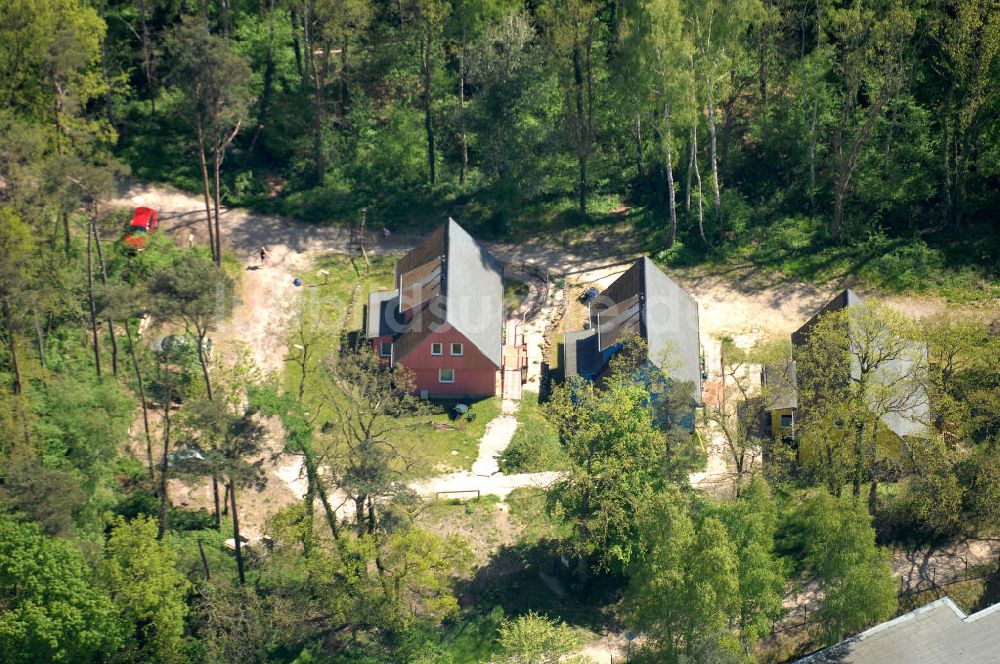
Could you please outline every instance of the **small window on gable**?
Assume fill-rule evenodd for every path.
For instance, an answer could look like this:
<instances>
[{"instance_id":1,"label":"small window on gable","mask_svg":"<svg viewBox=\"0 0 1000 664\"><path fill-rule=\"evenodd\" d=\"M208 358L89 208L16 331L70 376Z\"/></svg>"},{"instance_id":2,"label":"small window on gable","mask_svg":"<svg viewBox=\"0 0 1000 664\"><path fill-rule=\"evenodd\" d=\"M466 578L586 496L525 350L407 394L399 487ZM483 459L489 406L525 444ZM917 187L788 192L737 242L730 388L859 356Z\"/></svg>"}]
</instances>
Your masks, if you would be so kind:
<instances>
[{"instance_id":1,"label":"small window on gable","mask_svg":"<svg viewBox=\"0 0 1000 664\"><path fill-rule=\"evenodd\" d=\"M450 354L453 356L463 356L463 343L451 343Z\"/></svg>"},{"instance_id":2,"label":"small window on gable","mask_svg":"<svg viewBox=\"0 0 1000 664\"><path fill-rule=\"evenodd\" d=\"M793 419L791 414L782 414L780 417L780 426L783 428L790 428L792 425L792 421Z\"/></svg>"},{"instance_id":3,"label":"small window on gable","mask_svg":"<svg viewBox=\"0 0 1000 664\"><path fill-rule=\"evenodd\" d=\"M392 342L387 341L383 341L380 345L380 355L383 357L390 357L392 353Z\"/></svg>"},{"instance_id":4,"label":"small window on gable","mask_svg":"<svg viewBox=\"0 0 1000 664\"><path fill-rule=\"evenodd\" d=\"M439 369L439 383L454 383L455 381L454 369Z\"/></svg>"},{"instance_id":5,"label":"small window on gable","mask_svg":"<svg viewBox=\"0 0 1000 664\"><path fill-rule=\"evenodd\" d=\"M435 342L431 344L431 355L435 356L439 356L443 354L443 350L442 343Z\"/></svg>"}]
</instances>

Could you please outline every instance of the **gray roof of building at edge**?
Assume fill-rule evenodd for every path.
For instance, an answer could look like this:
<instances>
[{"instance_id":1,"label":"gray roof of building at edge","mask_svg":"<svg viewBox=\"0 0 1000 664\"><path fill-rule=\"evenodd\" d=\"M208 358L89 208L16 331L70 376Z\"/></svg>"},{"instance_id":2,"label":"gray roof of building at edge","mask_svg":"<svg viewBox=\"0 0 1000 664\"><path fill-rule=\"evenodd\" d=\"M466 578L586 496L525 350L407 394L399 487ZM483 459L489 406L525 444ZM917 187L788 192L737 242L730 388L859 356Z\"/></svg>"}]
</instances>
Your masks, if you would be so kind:
<instances>
[{"instance_id":1,"label":"gray roof of building at edge","mask_svg":"<svg viewBox=\"0 0 1000 664\"><path fill-rule=\"evenodd\" d=\"M1000 662L1000 603L967 616L949 598L945 597L866 631L835 645L796 661L795 664L979 664L990 662Z\"/></svg>"},{"instance_id":2,"label":"gray roof of building at edge","mask_svg":"<svg viewBox=\"0 0 1000 664\"><path fill-rule=\"evenodd\" d=\"M603 365L602 356L597 347L597 336L594 330L566 332L564 336L564 376L579 375L590 380L599 372Z\"/></svg>"},{"instance_id":3,"label":"gray roof of building at edge","mask_svg":"<svg viewBox=\"0 0 1000 664\"><path fill-rule=\"evenodd\" d=\"M569 343L576 343L575 369L582 375L595 362L601 367L600 346L588 336L599 334L619 339L618 323L609 330L607 321L599 325L599 314L612 303L623 303L636 296L640 297L640 317L621 323L628 327L627 333L636 332L646 340L649 360L664 369L672 379L692 382L695 387L695 395L700 394L700 350L698 304L686 291L667 276L646 256L637 261L607 288L601 294L594 309L591 333L567 333L564 348L567 359L570 354ZM573 375L568 361L566 376Z\"/></svg>"},{"instance_id":4,"label":"gray roof of building at edge","mask_svg":"<svg viewBox=\"0 0 1000 664\"><path fill-rule=\"evenodd\" d=\"M398 311L398 292L394 290L385 290L383 291L373 291L369 293L366 317L366 335L369 339L377 337L394 335L404 329L404 323Z\"/></svg>"},{"instance_id":5,"label":"gray roof of building at edge","mask_svg":"<svg viewBox=\"0 0 1000 664\"><path fill-rule=\"evenodd\" d=\"M921 437L926 433L926 422L929 416L929 403L926 392L917 385L912 393L905 395L906 400L881 418L888 428L901 438L906 436ZM793 345L799 345L805 342L811 329L825 313L853 307L854 312L865 305L863 299L850 289L845 289L823 307L791 336ZM926 345L915 341L911 346L913 353L911 358L898 358L887 362L882 370L891 377L907 375L914 365L927 361ZM852 377L857 378L860 374L860 368L852 363Z\"/></svg>"},{"instance_id":6,"label":"gray roof of building at edge","mask_svg":"<svg viewBox=\"0 0 1000 664\"><path fill-rule=\"evenodd\" d=\"M456 222L451 218L428 235L420 244L401 258L396 267L396 283L398 287L400 275L433 261L443 261L439 285L431 299L435 311L443 311L445 323L450 324L491 361L500 366L502 357L503 296L503 267L497 260ZM415 325L403 333L398 345L400 359L433 329L431 325ZM403 339L409 335L415 335L412 340Z\"/></svg>"},{"instance_id":7,"label":"gray roof of building at edge","mask_svg":"<svg viewBox=\"0 0 1000 664\"><path fill-rule=\"evenodd\" d=\"M765 365L764 370L766 384L770 389L770 396L771 400L770 409L774 410L793 409L798 408L798 393L796 367L795 361L786 361Z\"/></svg>"}]
</instances>

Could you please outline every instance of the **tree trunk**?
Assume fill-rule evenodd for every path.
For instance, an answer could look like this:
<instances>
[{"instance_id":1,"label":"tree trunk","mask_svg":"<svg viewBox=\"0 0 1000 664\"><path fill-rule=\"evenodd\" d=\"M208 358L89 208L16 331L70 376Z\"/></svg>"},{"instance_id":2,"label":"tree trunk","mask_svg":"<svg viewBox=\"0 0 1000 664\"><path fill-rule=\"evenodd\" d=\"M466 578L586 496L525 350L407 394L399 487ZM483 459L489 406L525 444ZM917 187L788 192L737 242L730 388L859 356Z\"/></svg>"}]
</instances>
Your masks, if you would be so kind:
<instances>
[{"instance_id":1,"label":"tree trunk","mask_svg":"<svg viewBox=\"0 0 1000 664\"><path fill-rule=\"evenodd\" d=\"M160 491L160 506L158 524L158 539L162 539L169 527L169 511L168 481L169 461L168 457L170 446L170 412L173 395L172 390L168 388L166 392L164 406L163 451L161 464Z\"/></svg>"},{"instance_id":2,"label":"tree trunk","mask_svg":"<svg viewBox=\"0 0 1000 664\"><path fill-rule=\"evenodd\" d=\"M2 304L4 317L7 330L7 337L8 345L11 361L11 368L14 375L14 379L12 389L14 394L21 394L23 390L23 379L18 358L14 324L12 308L8 299L3 297Z\"/></svg>"},{"instance_id":3,"label":"tree trunk","mask_svg":"<svg viewBox=\"0 0 1000 664\"><path fill-rule=\"evenodd\" d=\"M719 173L717 159L715 112L714 105L714 88L710 78L706 78L706 89L708 105L708 125L710 140L710 152L713 186L714 202L716 215L716 219L720 232L722 227L721 201Z\"/></svg>"},{"instance_id":4,"label":"tree trunk","mask_svg":"<svg viewBox=\"0 0 1000 664\"><path fill-rule=\"evenodd\" d=\"M326 520L332 536L335 540L339 539L339 531L336 514L330 505L324 484L319 476L318 469L315 460L312 455L311 450L305 445L303 449L304 463L309 481L319 497L324 510Z\"/></svg>"},{"instance_id":5,"label":"tree trunk","mask_svg":"<svg viewBox=\"0 0 1000 664\"><path fill-rule=\"evenodd\" d=\"M262 78L262 90L258 107L258 113L257 124L247 152L252 154L256 143L266 123L274 88L275 61L274 56L275 27L274 23L274 0L268 0L268 44L265 56L264 67Z\"/></svg>"},{"instance_id":6,"label":"tree trunk","mask_svg":"<svg viewBox=\"0 0 1000 664\"><path fill-rule=\"evenodd\" d=\"M209 174L207 167L207 160L205 154L205 149L204 130L201 124L200 119L196 123L196 129L199 159L201 170L205 208L208 231L208 237L210 249L213 259L217 261L215 254L215 245L211 201Z\"/></svg>"},{"instance_id":7,"label":"tree trunk","mask_svg":"<svg viewBox=\"0 0 1000 664\"><path fill-rule=\"evenodd\" d=\"M459 68L459 113L461 156L460 186L464 186L466 181L468 164L468 157L467 140L465 118L465 89L466 73L465 66L466 44L466 29L463 25L461 37Z\"/></svg>"},{"instance_id":8,"label":"tree trunk","mask_svg":"<svg viewBox=\"0 0 1000 664\"><path fill-rule=\"evenodd\" d=\"M367 530L368 534L373 535L375 534L377 525L377 517L374 499L374 496L368 496L367 505Z\"/></svg>"},{"instance_id":9,"label":"tree trunk","mask_svg":"<svg viewBox=\"0 0 1000 664\"><path fill-rule=\"evenodd\" d=\"M45 350L43 333L40 325L37 310L33 309L32 313L33 317L33 323L36 339L36 343L40 366L46 368Z\"/></svg>"},{"instance_id":10,"label":"tree trunk","mask_svg":"<svg viewBox=\"0 0 1000 664\"><path fill-rule=\"evenodd\" d=\"M145 0L138 0L138 5L141 30L142 54L143 59L142 68L146 81L151 104L151 117L156 118L156 97L155 66L152 53L152 48L148 26Z\"/></svg>"},{"instance_id":11,"label":"tree trunk","mask_svg":"<svg viewBox=\"0 0 1000 664\"><path fill-rule=\"evenodd\" d=\"M692 132L692 150L694 171L697 189L697 199L698 225L699 235L704 244L708 244L704 229L703 199L702 186L702 180L700 174L699 166L696 154L697 150L697 131L695 127Z\"/></svg>"},{"instance_id":12,"label":"tree trunk","mask_svg":"<svg viewBox=\"0 0 1000 664\"><path fill-rule=\"evenodd\" d=\"M436 163L434 131L432 117L431 70L431 40L430 35L424 35L421 40L422 62L423 95L428 164L429 168L429 181L431 185L436 185Z\"/></svg>"},{"instance_id":13,"label":"tree trunk","mask_svg":"<svg viewBox=\"0 0 1000 664\"><path fill-rule=\"evenodd\" d=\"M668 204L670 224L666 246L668 248L672 247L675 241L677 228L677 223L675 193L672 164L671 142L672 136L670 121L670 108L669 104L665 104L663 113L664 125L663 143L664 147L666 167L667 187Z\"/></svg>"},{"instance_id":14,"label":"tree trunk","mask_svg":"<svg viewBox=\"0 0 1000 664\"><path fill-rule=\"evenodd\" d=\"M640 185L640 187L644 179L643 158L642 142L641 119L641 112L637 110L635 120L636 157L637 175Z\"/></svg>"},{"instance_id":15,"label":"tree trunk","mask_svg":"<svg viewBox=\"0 0 1000 664\"><path fill-rule=\"evenodd\" d=\"M685 211L686 215L690 216L691 210L691 192L692 176L695 165L695 158L696 139L695 137L696 127L692 127L692 137L690 141L689 152L689 160L686 174L685 195Z\"/></svg>"},{"instance_id":16,"label":"tree trunk","mask_svg":"<svg viewBox=\"0 0 1000 664\"><path fill-rule=\"evenodd\" d=\"M148 414L148 403L141 371L135 351L133 339L131 333L129 321L125 320L125 327L129 353L135 373L140 398L143 420L144 431L146 442L148 466L151 481L155 478L152 444Z\"/></svg>"},{"instance_id":17,"label":"tree trunk","mask_svg":"<svg viewBox=\"0 0 1000 664\"><path fill-rule=\"evenodd\" d=\"M209 400L213 400L213 394L208 367L208 359L205 352L205 343L206 335L204 331L199 331L198 338L198 358L206 388L206 395Z\"/></svg>"},{"instance_id":18,"label":"tree trunk","mask_svg":"<svg viewBox=\"0 0 1000 664\"><path fill-rule=\"evenodd\" d=\"M237 510L236 493L234 484L230 481L227 485L230 499L231 515L233 526L233 533L239 583L241 586L245 585L245 573L241 539L240 538L239 523Z\"/></svg>"},{"instance_id":19,"label":"tree trunk","mask_svg":"<svg viewBox=\"0 0 1000 664\"><path fill-rule=\"evenodd\" d=\"M323 98L325 90L326 74L326 66L319 67L314 64L313 107L313 143L314 177L318 185L322 185L325 179L325 172L326 164L323 140L324 112ZM324 50L324 63L328 56Z\"/></svg>"},{"instance_id":20,"label":"tree trunk","mask_svg":"<svg viewBox=\"0 0 1000 664\"><path fill-rule=\"evenodd\" d=\"M356 528L358 536L362 536L366 530L366 520L365 511L367 496L362 494L361 496L355 497L356 523Z\"/></svg>"},{"instance_id":21,"label":"tree trunk","mask_svg":"<svg viewBox=\"0 0 1000 664\"><path fill-rule=\"evenodd\" d=\"M113 101L113 89L111 83L110 71L108 63L107 48L107 37L101 39L100 45L101 53L101 66L104 85L106 86L105 97L106 112L109 125L113 128L116 128ZM99 9L101 19L107 22L106 9L106 3L101 1Z\"/></svg>"},{"instance_id":22,"label":"tree trunk","mask_svg":"<svg viewBox=\"0 0 1000 664\"><path fill-rule=\"evenodd\" d=\"M70 255L71 247L71 236L70 231L69 216L67 212L63 211L61 215L64 239L64 253L67 257Z\"/></svg>"},{"instance_id":23,"label":"tree trunk","mask_svg":"<svg viewBox=\"0 0 1000 664\"><path fill-rule=\"evenodd\" d=\"M212 475L212 485L214 508L214 516L215 528L217 531L221 530L221 518L222 514L220 504L218 474L213 468Z\"/></svg>"},{"instance_id":24,"label":"tree trunk","mask_svg":"<svg viewBox=\"0 0 1000 664\"><path fill-rule=\"evenodd\" d=\"M204 551L203 542L200 536L197 541L200 555L204 570L206 581L211 579L209 566L206 555Z\"/></svg>"},{"instance_id":25,"label":"tree trunk","mask_svg":"<svg viewBox=\"0 0 1000 664\"><path fill-rule=\"evenodd\" d=\"M587 165L586 144L587 140L586 118L584 98L584 81L582 57L578 41L573 47L572 58L575 92L576 120L576 147L579 171L578 182L578 205L580 213L585 215L587 206Z\"/></svg>"},{"instance_id":26,"label":"tree trunk","mask_svg":"<svg viewBox=\"0 0 1000 664\"><path fill-rule=\"evenodd\" d=\"M833 239L838 240L842 234L842 221L844 205L848 182L847 178L842 177L838 174L834 189L834 214L830 226L830 234Z\"/></svg>"},{"instance_id":27,"label":"tree trunk","mask_svg":"<svg viewBox=\"0 0 1000 664\"><path fill-rule=\"evenodd\" d=\"M221 265L221 243L220 216L220 176L221 152L222 148L216 143L213 148L213 164L214 198L213 205L214 209L215 245L213 251L216 265Z\"/></svg>"},{"instance_id":28,"label":"tree trunk","mask_svg":"<svg viewBox=\"0 0 1000 664\"><path fill-rule=\"evenodd\" d=\"M93 213L93 222L92 226L101 274L102 284L107 285L108 282L106 264L103 255L103 251L96 220L96 208ZM114 329L114 321L109 318L105 320L108 326L108 334L112 351L112 367L114 376L118 376L118 347Z\"/></svg>"},{"instance_id":29,"label":"tree trunk","mask_svg":"<svg viewBox=\"0 0 1000 664\"><path fill-rule=\"evenodd\" d=\"M89 310L89 314L92 331L92 344L97 377L100 378L102 374L101 367L99 342L97 328L96 307L93 292L93 281L92 230L88 223L87 236L87 286Z\"/></svg>"},{"instance_id":30,"label":"tree trunk","mask_svg":"<svg viewBox=\"0 0 1000 664\"><path fill-rule=\"evenodd\" d=\"M292 43L296 69L304 89L308 80L306 72L304 70L304 66L301 43L300 43L298 27L300 23L299 18L293 4L290 10L290 21L292 28Z\"/></svg>"},{"instance_id":31,"label":"tree trunk","mask_svg":"<svg viewBox=\"0 0 1000 664\"><path fill-rule=\"evenodd\" d=\"M303 527L302 538L303 554L306 559L310 557L312 550L314 526L314 514L315 488L311 476L307 473L307 490L304 496L303 503Z\"/></svg>"},{"instance_id":32,"label":"tree trunk","mask_svg":"<svg viewBox=\"0 0 1000 664\"><path fill-rule=\"evenodd\" d=\"M877 496L878 485L879 483L877 477L873 474L869 490L868 505L868 511L871 516L875 516L878 501Z\"/></svg>"},{"instance_id":33,"label":"tree trunk","mask_svg":"<svg viewBox=\"0 0 1000 664\"><path fill-rule=\"evenodd\" d=\"M816 213L815 195L816 191L816 170L815 165L816 157L817 130L819 97L818 90L818 82L816 72L816 57L813 57L811 63L812 74L811 79L812 108L809 123L809 203L812 215ZM820 22L820 7L819 0L816 0L816 27L817 39L816 48L818 52L822 44L822 30Z\"/></svg>"}]
</instances>

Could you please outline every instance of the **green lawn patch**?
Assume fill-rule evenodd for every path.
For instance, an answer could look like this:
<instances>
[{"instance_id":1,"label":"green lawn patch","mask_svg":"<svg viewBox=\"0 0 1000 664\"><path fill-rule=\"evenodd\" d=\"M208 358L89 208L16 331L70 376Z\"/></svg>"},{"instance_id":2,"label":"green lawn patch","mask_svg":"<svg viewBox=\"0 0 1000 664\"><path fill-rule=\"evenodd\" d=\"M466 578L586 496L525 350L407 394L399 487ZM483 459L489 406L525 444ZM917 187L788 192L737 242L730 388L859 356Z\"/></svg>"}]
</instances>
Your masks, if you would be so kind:
<instances>
[{"instance_id":1,"label":"green lawn patch","mask_svg":"<svg viewBox=\"0 0 1000 664\"><path fill-rule=\"evenodd\" d=\"M545 418L538 403L538 394L525 391L522 397L521 405L517 415L518 427L508 447L500 457L499 464L502 471L509 474L561 470L567 468L568 462L559 440L558 433Z\"/></svg>"}]
</instances>

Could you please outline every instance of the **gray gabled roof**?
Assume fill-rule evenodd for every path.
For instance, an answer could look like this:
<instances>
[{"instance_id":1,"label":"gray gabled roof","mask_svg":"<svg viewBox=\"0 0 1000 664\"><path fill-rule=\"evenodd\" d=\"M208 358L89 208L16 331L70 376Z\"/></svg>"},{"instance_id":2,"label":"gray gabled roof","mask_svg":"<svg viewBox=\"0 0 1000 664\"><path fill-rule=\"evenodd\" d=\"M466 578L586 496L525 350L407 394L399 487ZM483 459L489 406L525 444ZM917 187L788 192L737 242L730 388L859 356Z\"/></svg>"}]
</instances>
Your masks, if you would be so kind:
<instances>
[{"instance_id":1,"label":"gray gabled roof","mask_svg":"<svg viewBox=\"0 0 1000 664\"><path fill-rule=\"evenodd\" d=\"M598 333L598 346L600 351L632 334L638 334L647 341L649 361L664 369L672 379L691 382L695 387L695 395L700 398L700 348L698 304L690 295L664 273L647 256L638 260L606 289L599 295L592 308L592 328Z\"/></svg>"},{"instance_id":2,"label":"gray gabled roof","mask_svg":"<svg viewBox=\"0 0 1000 664\"><path fill-rule=\"evenodd\" d=\"M450 218L396 264L396 284L398 289L402 276L406 295L403 299L407 306L422 309L415 314L413 322L398 340L396 358L401 359L441 324L450 324L493 363L500 367L502 356L503 297L503 267L456 222ZM413 287L408 287L407 277L412 277Z\"/></svg>"},{"instance_id":3,"label":"gray gabled roof","mask_svg":"<svg viewBox=\"0 0 1000 664\"><path fill-rule=\"evenodd\" d=\"M1000 661L1000 603L967 616L950 598L945 597L866 631L835 645L796 661L796 664L978 664Z\"/></svg>"}]
</instances>

